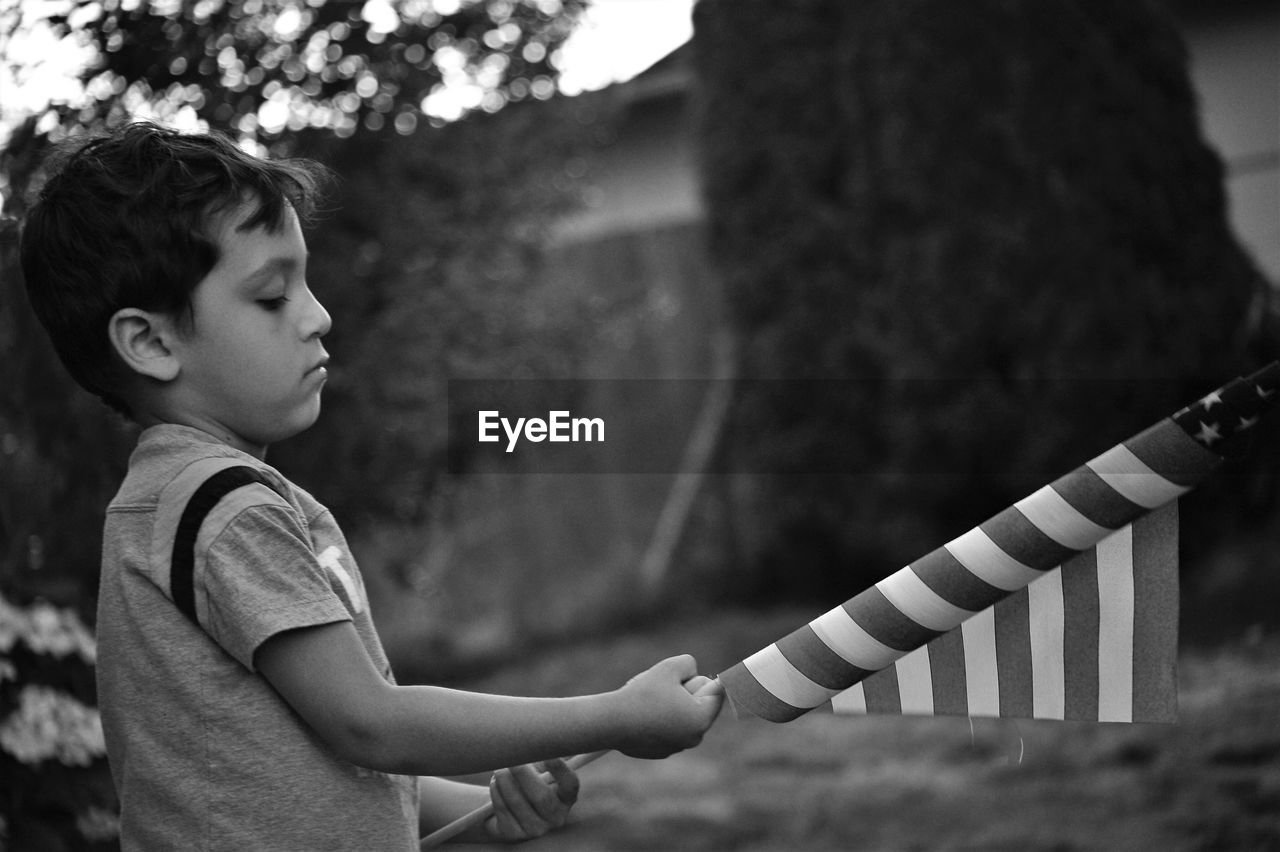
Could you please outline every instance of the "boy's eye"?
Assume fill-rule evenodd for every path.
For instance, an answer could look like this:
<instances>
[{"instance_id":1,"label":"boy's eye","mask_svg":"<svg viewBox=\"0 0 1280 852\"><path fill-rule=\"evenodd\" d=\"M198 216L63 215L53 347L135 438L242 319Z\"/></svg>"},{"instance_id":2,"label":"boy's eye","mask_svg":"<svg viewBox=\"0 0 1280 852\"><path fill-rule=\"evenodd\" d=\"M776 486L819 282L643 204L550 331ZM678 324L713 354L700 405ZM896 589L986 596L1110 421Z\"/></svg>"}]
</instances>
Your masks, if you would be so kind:
<instances>
[{"instance_id":1,"label":"boy's eye","mask_svg":"<svg viewBox=\"0 0 1280 852\"><path fill-rule=\"evenodd\" d=\"M275 311L280 309L288 301L287 297L282 296L278 297L256 300L259 304L269 311Z\"/></svg>"}]
</instances>

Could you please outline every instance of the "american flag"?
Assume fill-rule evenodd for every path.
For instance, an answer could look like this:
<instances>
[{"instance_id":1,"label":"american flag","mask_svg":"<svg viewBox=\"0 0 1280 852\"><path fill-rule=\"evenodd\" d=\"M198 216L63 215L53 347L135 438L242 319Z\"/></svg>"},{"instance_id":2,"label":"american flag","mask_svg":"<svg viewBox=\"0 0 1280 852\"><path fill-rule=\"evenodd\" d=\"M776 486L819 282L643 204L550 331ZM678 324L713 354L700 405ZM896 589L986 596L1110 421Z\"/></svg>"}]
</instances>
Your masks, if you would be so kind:
<instances>
[{"instance_id":1,"label":"american flag","mask_svg":"<svg viewBox=\"0 0 1280 852\"><path fill-rule=\"evenodd\" d=\"M1104 453L722 673L719 677L736 711L785 722L820 706L847 713L888 712L1124 721L1172 721L1176 714L1177 568L1176 499L1216 471L1234 437L1252 428L1279 397L1280 361L1244 379L1238 379Z\"/></svg>"}]
</instances>

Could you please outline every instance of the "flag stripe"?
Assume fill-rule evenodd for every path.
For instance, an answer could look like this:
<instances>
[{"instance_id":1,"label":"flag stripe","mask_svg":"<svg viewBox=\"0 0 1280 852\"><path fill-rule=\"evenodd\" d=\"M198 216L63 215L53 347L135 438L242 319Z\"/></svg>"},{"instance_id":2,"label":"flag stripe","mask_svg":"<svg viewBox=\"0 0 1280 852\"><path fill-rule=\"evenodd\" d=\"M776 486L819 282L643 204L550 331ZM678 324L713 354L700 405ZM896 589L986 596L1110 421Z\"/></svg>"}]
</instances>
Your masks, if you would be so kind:
<instances>
[{"instance_id":1,"label":"flag stripe","mask_svg":"<svg viewBox=\"0 0 1280 852\"><path fill-rule=\"evenodd\" d=\"M1124 497L1147 509L1152 509L1172 500L1186 492L1188 488L1169 481L1154 471L1125 445L1117 445L1089 462L1086 466L1092 470L1107 484Z\"/></svg>"},{"instance_id":2,"label":"flag stripe","mask_svg":"<svg viewBox=\"0 0 1280 852\"><path fill-rule=\"evenodd\" d=\"M967 683L966 700L969 714L973 716L1000 716L1000 694L996 655L995 608L986 608L961 626Z\"/></svg>"},{"instance_id":3,"label":"flag stripe","mask_svg":"<svg viewBox=\"0 0 1280 852\"><path fill-rule=\"evenodd\" d=\"M944 547L939 547L909 566L922 581L942 599L962 609L978 612L990 606L1004 595L1003 591L977 577L969 571Z\"/></svg>"},{"instance_id":4,"label":"flag stripe","mask_svg":"<svg viewBox=\"0 0 1280 852\"><path fill-rule=\"evenodd\" d=\"M1061 572L1063 591L1064 621L1064 676L1066 696L1064 715L1067 720L1095 720L1098 716L1098 647L1099 615L1097 565L1096 552L1091 548L1063 565Z\"/></svg>"},{"instance_id":5,"label":"flag stripe","mask_svg":"<svg viewBox=\"0 0 1280 852\"><path fill-rule=\"evenodd\" d=\"M934 712L938 714L967 715L965 654L962 633L957 630L953 630L932 641L925 649L929 655L933 684L933 698Z\"/></svg>"},{"instance_id":6,"label":"flag stripe","mask_svg":"<svg viewBox=\"0 0 1280 852\"><path fill-rule=\"evenodd\" d=\"M890 666L879 672L873 677L863 681L867 713L896 714L901 713L902 708L899 690L897 666Z\"/></svg>"},{"instance_id":7,"label":"flag stripe","mask_svg":"<svg viewBox=\"0 0 1280 852\"><path fill-rule=\"evenodd\" d=\"M885 645L870 635L850 617L845 608L841 606L831 610L813 621L809 625L822 642L842 658L863 671L878 671L902 656L900 652Z\"/></svg>"},{"instance_id":8,"label":"flag stripe","mask_svg":"<svg viewBox=\"0 0 1280 852\"><path fill-rule=\"evenodd\" d=\"M947 631L957 626L966 618L972 615L973 611L954 606L931 589L912 568L908 567L898 571L876 584L876 587L895 608L924 627L939 631Z\"/></svg>"},{"instance_id":9,"label":"flag stripe","mask_svg":"<svg viewBox=\"0 0 1280 852\"><path fill-rule=\"evenodd\" d=\"M833 697L831 703L833 712L840 714L867 714L865 693L863 682L859 682L848 689Z\"/></svg>"},{"instance_id":10,"label":"flag stripe","mask_svg":"<svg viewBox=\"0 0 1280 852\"><path fill-rule=\"evenodd\" d=\"M1045 486L1015 504L1016 508L1023 512L1033 524L1055 541L1075 552L1091 547L1107 535L1111 531L1092 522L1071 505L1051 486Z\"/></svg>"},{"instance_id":11,"label":"flag stripe","mask_svg":"<svg viewBox=\"0 0 1280 852\"><path fill-rule=\"evenodd\" d=\"M743 662L761 686L790 707L810 709L829 700L836 691L821 687L792 665L774 643Z\"/></svg>"},{"instance_id":12,"label":"flag stripe","mask_svg":"<svg viewBox=\"0 0 1280 852\"><path fill-rule=\"evenodd\" d=\"M877 587L873 586L850 601L846 606L851 618L872 636L891 648L904 653L919 647L939 635L941 631L931 629L918 623L898 610Z\"/></svg>"},{"instance_id":13,"label":"flag stripe","mask_svg":"<svg viewBox=\"0 0 1280 852\"><path fill-rule=\"evenodd\" d=\"M779 652L794 666L822 687L839 690L849 683L863 678L873 671L854 666L841 657L819 638L810 625L805 625L777 642Z\"/></svg>"},{"instance_id":14,"label":"flag stripe","mask_svg":"<svg viewBox=\"0 0 1280 852\"><path fill-rule=\"evenodd\" d=\"M783 722L795 719L807 712L810 708L800 708L787 704L757 679L751 671L749 664L758 654L720 674L719 679L733 702L736 713L749 712L754 715L774 721Z\"/></svg>"},{"instance_id":15,"label":"flag stripe","mask_svg":"<svg viewBox=\"0 0 1280 852\"><path fill-rule=\"evenodd\" d=\"M1086 465L1054 482L1052 487L1068 502L1092 522L1110 530L1117 529L1130 523L1144 512L1144 507L1126 498L1105 481L1093 470Z\"/></svg>"},{"instance_id":16,"label":"flag stripe","mask_svg":"<svg viewBox=\"0 0 1280 852\"><path fill-rule=\"evenodd\" d=\"M1133 528L1133 567L1135 588L1140 589L1142 606L1135 608L1133 631L1133 658L1135 662L1133 678L1133 716L1136 722L1176 722L1176 657L1178 622L1177 530L1178 526L1177 504L1173 503L1154 512Z\"/></svg>"},{"instance_id":17,"label":"flag stripe","mask_svg":"<svg viewBox=\"0 0 1280 852\"><path fill-rule=\"evenodd\" d=\"M1041 719L1063 719L1065 710L1064 655L1064 624L1062 571L1053 571L1027 586L1030 638L1033 717Z\"/></svg>"},{"instance_id":18,"label":"flag stripe","mask_svg":"<svg viewBox=\"0 0 1280 852\"><path fill-rule=\"evenodd\" d=\"M1048 570L1060 564L1074 552L1050 538L1021 511L1014 507L1009 507L978 527L1003 551L1016 558L1021 564L1038 571Z\"/></svg>"},{"instance_id":19,"label":"flag stripe","mask_svg":"<svg viewBox=\"0 0 1280 852\"><path fill-rule=\"evenodd\" d=\"M1123 443L1141 461L1164 478L1180 486L1192 486L1202 480L1221 463L1221 457L1207 449L1192 438L1169 417Z\"/></svg>"},{"instance_id":20,"label":"flag stripe","mask_svg":"<svg viewBox=\"0 0 1280 852\"><path fill-rule=\"evenodd\" d=\"M999 708L1001 716L1030 717L1033 709L1031 690L1031 655L1027 593L1024 588L994 606L995 625L996 659L999 679L1000 697Z\"/></svg>"},{"instance_id":21,"label":"flag stripe","mask_svg":"<svg viewBox=\"0 0 1280 852\"><path fill-rule=\"evenodd\" d=\"M926 648L922 647L898 660L895 666L898 676L901 712L905 714L932 715L934 711L932 676L929 653Z\"/></svg>"},{"instance_id":22,"label":"flag stripe","mask_svg":"<svg viewBox=\"0 0 1280 852\"><path fill-rule=\"evenodd\" d=\"M1040 571L1027 567L999 548L981 528L975 528L944 546L966 569L989 584L1007 592L1018 590L1040 575Z\"/></svg>"},{"instance_id":23,"label":"flag stripe","mask_svg":"<svg viewBox=\"0 0 1280 852\"><path fill-rule=\"evenodd\" d=\"M1134 596L1132 565L1132 527L1125 527L1099 544L1097 550L1099 593L1099 696L1098 721L1132 721L1133 608Z\"/></svg>"}]
</instances>

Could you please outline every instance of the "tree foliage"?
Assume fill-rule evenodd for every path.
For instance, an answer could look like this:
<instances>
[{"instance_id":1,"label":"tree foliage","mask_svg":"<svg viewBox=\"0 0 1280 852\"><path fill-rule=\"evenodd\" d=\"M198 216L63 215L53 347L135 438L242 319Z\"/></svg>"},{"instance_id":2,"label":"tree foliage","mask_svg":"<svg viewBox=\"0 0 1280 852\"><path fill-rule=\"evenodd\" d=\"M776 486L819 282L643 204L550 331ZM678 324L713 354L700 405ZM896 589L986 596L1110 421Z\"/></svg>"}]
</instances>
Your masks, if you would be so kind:
<instances>
[{"instance_id":1,"label":"tree foliage","mask_svg":"<svg viewBox=\"0 0 1280 852\"><path fill-rule=\"evenodd\" d=\"M555 91L557 52L587 0L252 0L68 0L52 4L53 15L35 7L10 11L9 32L19 34L37 24L51 29L56 37L87 46L96 58L82 74L86 95L78 102L53 104L44 129L75 133L145 114L169 122L198 118L213 127L234 130L244 139L274 145L307 128L330 130L342 137L389 127L407 136L424 114L438 125L475 108L493 112L510 101L549 98Z\"/></svg>"},{"instance_id":2,"label":"tree foliage","mask_svg":"<svg viewBox=\"0 0 1280 852\"><path fill-rule=\"evenodd\" d=\"M1240 327L1258 274L1226 226L1222 165L1201 136L1181 37L1155 0L946 3L941 0L806 0L782 14L767 0L704 0L694 14L712 250L724 273L734 325L743 342L743 376L793 380L752 384L739 402L736 466L752 470L793 469L830 476L775 476L762 481L756 551L760 590L779 587L831 595L833 587L857 589L922 551L937 545L1247 367Z\"/></svg>"}]
</instances>

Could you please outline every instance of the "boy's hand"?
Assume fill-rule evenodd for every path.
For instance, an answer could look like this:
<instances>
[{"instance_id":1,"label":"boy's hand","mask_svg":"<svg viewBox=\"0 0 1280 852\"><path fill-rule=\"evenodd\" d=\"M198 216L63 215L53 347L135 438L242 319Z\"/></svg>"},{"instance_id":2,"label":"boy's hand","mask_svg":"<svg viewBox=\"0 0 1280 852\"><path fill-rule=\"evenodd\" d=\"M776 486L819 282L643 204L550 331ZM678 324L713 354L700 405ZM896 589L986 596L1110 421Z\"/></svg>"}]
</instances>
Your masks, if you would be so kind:
<instances>
[{"instance_id":1,"label":"boy's hand","mask_svg":"<svg viewBox=\"0 0 1280 852\"><path fill-rule=\"evenodd\" d=\"M723 700L723 690L719 683L697 674L695 661L691 656L683 655L667 659L634 677L615 695L619 701L624 721L624 740L617 749L630 757L658 759L697 745L718 714Z\"/></svg>"},{"instance_id":2,"label":"boy's hand","mask_svg":"<svg viewBox=\"0 0 1280 852\"><path fill-rule=\"evenodd\" d=\"M579 781L575 772L559 758L542 763L521 765L494 773L490 783L490 794L495 813L486 821L485 828L490 837L509 842L533 839L565 824L569 811L578 798Z\"/></svg>"}]
</instances>

